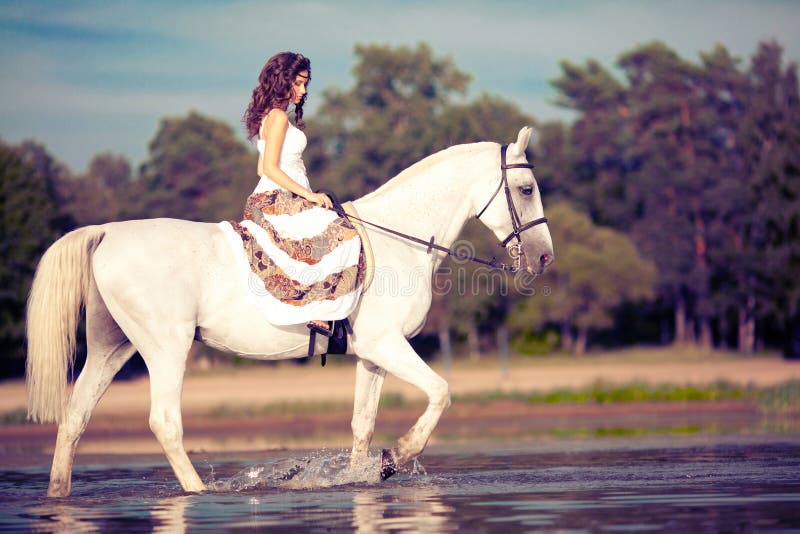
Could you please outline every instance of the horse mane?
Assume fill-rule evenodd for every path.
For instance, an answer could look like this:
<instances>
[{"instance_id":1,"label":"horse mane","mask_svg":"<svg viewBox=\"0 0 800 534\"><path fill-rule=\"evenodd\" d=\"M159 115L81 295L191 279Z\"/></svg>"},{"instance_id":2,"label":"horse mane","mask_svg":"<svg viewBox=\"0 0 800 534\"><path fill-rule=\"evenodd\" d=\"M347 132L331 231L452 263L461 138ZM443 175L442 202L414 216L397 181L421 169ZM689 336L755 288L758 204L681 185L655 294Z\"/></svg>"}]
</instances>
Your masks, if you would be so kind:
<instances>
[{"instance_id":1,"label":"horse mane","mask_svg":"<svg viewBox=\"0 0 800 534\"><path fill-rule=\"evenodd\" d=\"M367 200L373 196L385 193L397 187L401 187L410 181L446 160L463 154L469 152L475 152L479 149L491 146L496 146L496 143L488 142L479 142L475 143L461 144L451 146L426 157L403 170L395 176L391 178L375 190L361 198Z\"/></svg>"}]
</instances>

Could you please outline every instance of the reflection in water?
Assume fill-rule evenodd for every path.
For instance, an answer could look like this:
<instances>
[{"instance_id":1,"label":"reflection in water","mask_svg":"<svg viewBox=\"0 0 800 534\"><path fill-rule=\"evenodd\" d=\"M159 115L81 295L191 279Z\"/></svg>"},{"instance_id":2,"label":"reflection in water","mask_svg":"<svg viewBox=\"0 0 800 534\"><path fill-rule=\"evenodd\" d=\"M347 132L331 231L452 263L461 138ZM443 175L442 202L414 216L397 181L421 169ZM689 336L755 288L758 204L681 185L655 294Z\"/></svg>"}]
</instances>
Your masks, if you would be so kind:
<instances>
[{"instance_id":1,"label":"reflection in water","mask_svg":"<svg viewBox=\"0 0 800 534\"><path fill-rule=\"evenodd\" d=\"M451 518L454 508L442 503L439 488L435 486L428 486L421 488L415 488L411 491L392 495L383 490L367 489L353 493L354 508L352 525L356 532L365 534L374 532L391 531L425 532L429 533L450 532L458 529L458 523Z\"/></svg>"},{"instance_id":2,"label":"reflection in water","mask_svg":"<svg viewBox=\"0 0 800 534\"><path fill-rule=\"evenodd\" d=\"M85 512L87 511L82 507L58 503L48 503L32 507L26 511L38 520L29 526L35 532L71 533L80 532L87 533L100 532L100 528L94 524L97 518Z\"/></svg>"},{"instance_id":3,"label":"reflection in water","mask_svg":"<svg viewBox=\"0 0 800 534\"><path fill-rule=\"evenodd\" d=\"M183 494L166 465L95 466L76 472L76 492L70 498L46 500L47 470L0 470L0 530L46 532L182 532L199 530L352 531L363 533L391 531L441 532L464 531L501 532L543 529L552 530L695 530L699 524L707 531L791 530L800 526L800 436L793 442L707 446L692 442L682 447L569 450L549 453L474 451L425 458L428 475L402 473L384 483L348 482L342 471L343 461L338 454L317 453L298 471L286 466L298 464L298 459L278 459L254 465L242 460L216 466L224 483L255 467L270 466L285 474L294 473L288 480L273 476L262 477L262 486L192 495ZM296 490L290 485L302 482L304 489ZM326 472L334 478L320 477Z\"/></svg>"},{"instance_id":4,"label":"reflection in water","mask_svg":"<svg viewBox=\"0 0 800 534\"><path fill-rule=\"evenodd\" d=\"M155 503L150 510L150 515L156 524L152 532L170 534L176 534L185 532L187 528L186 512L191 502L192 497L188 495L180 495L162 499Z\"/></svg>"}]
</instances>

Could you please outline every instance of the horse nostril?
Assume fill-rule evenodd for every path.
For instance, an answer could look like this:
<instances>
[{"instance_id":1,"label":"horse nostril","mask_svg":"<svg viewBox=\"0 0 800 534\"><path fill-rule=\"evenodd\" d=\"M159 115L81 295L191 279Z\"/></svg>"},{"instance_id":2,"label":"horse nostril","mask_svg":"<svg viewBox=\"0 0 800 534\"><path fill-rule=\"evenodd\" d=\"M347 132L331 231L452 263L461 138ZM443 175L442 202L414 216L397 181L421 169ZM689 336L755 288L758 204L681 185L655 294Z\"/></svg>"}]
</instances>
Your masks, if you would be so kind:
<instances>
[{"instance_id":1,"label":"horse nostril","mask_svg":"<svg viewBox=\"0 0 800 534\"><path fill-rule=\"evenodd\" d=\"M546 267L553 263L554 259L552 255L546 253L541 255L540 259L540 263L542 267Z\"/></svg>"}]
</instances>

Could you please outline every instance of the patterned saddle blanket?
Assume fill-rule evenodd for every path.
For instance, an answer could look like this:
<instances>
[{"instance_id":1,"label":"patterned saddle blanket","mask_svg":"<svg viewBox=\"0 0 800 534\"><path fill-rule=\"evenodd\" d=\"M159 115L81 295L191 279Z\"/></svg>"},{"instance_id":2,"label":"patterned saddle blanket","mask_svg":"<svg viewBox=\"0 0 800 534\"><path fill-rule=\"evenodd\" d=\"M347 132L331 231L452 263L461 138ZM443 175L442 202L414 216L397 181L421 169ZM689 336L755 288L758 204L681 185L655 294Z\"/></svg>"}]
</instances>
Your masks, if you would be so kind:
<instances>
[{"instance_id":1,"label":"patterned saddle blanket","mask_svg":"<svg viewBox=\"0 0 800 534\"><path fill-rule=\"evenodd\" d=\"M357 304L361 294L370 282L374 271L371 250L363 227L336 212L324 209L284 189L251 194L244 209L244 220L220 223L233 247L238 240L240 271L244 271L242 263L246 264L246 285L251 295L258 301L268 320L274 324L292 324L303 323L311 319L333 320L342 319L350 315ZM351 202L347 203L345 211L357 216ZM232 239L232 233L239 239Z\"/></svg>"}]
</instances>

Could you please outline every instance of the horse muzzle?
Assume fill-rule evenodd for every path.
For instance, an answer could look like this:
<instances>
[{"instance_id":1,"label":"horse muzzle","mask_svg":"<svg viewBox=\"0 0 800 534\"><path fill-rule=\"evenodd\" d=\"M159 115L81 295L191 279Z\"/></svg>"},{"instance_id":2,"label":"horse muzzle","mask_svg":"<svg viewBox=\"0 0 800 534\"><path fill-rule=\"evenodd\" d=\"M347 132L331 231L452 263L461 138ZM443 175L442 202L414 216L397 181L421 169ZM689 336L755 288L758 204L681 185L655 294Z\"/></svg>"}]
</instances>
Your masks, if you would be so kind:
<instances>
[{"instance_id":1,"label":"horse muzzle","mask_svg":"<svg viewBox=\"0 0 800 534\"><path fill-rule=\"evenodd\" d=\"M514 244L508 246L508 252L515 262L515 271L519 271L524 263L525 271L530 274L536 276L543 274L546 270L556 259L551 248L543 247L526 247Z\"/></svg>"}]
</instances>

